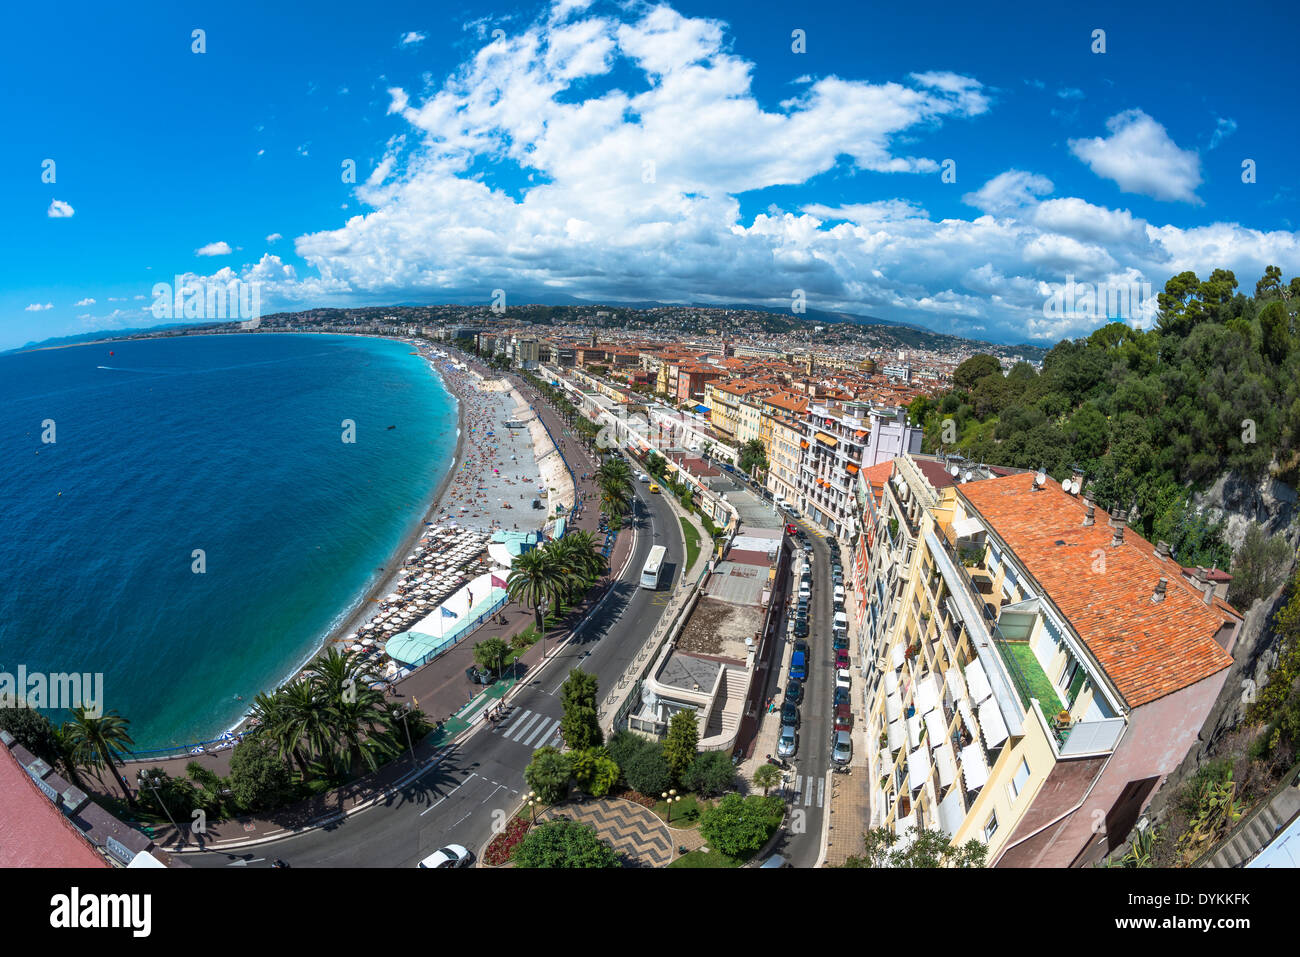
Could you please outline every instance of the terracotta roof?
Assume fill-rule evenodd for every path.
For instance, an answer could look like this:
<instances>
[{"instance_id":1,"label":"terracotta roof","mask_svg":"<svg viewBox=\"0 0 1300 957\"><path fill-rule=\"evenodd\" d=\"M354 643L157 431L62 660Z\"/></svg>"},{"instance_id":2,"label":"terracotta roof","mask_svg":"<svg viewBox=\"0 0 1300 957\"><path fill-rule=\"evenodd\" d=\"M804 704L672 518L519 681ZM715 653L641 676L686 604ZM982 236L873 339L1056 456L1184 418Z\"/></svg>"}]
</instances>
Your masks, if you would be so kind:
<instances>
[{"instance_id":1,"label":"terracotta roof","mask_svg":"<svg viewBox=\"0 0 1300 957\"><path fill-rule=\"evenodd\" d=\"M1131 707L1138 707L1196 683L1229 667L1233 658L1213 639L1227 618L1241 618L1227 603L1204 604L1199 590L1186 581L1177 562L1158 558L1151 543L1126 527L1122 545L1112 548L1113 533L1104 508L1096 506L1096 524L1084 527L1084 501L1066 493L1051 479L1040 492L1030 491L1034 473L1025 473L961 485L957 489L1013 552L1068 620ZM1150 600L1160 577L1168 578L1167 597L1159 604ZM1098 549L1105 557L1105 572L1092 572Z\"/></svg>"},{"instance_id":2,"label":"terracotta roof","mask_svg":"<svg viewBox=\"0 0 1300 957\"><path fill-rule=\"evenodd\" d=\"M7 747L0 743L0 792L4 794L4 813L0 815L0 867L62 867L66 868L107 867L107 863L55 805L42 793Z\"/></svg>"}]
</instances>

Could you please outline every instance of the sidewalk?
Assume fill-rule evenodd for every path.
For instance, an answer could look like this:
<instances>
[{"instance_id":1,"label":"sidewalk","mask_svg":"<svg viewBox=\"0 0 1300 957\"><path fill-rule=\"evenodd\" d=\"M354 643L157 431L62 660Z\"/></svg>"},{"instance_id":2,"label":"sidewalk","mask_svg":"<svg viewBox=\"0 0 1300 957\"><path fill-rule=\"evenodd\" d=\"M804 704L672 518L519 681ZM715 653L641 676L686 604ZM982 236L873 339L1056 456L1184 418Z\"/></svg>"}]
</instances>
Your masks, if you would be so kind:
<instances>
[{"instance_id":1,"label":"sidewalk","mask_svg":"<svg viewBox=\"0 0 1300 957\"><path fill-rule=\"evenodd\" d=\"M871 827L870 788L870 769L875 756L866 739L865 701L857 688L852 703L854 713L853 742L853 756L848 775L831 775L832 784L827 821L827 841L823 866L841 866L851 855L860 855L863 850L862 835ZM859 638L861 623L857 602L855 598L844 603L850 620L849 635L849 653L855 676L855 683L866 679L861 673L862 651ZM848 590L845 597L853 597L856 593Z\"/></svg>"}]
</instances>

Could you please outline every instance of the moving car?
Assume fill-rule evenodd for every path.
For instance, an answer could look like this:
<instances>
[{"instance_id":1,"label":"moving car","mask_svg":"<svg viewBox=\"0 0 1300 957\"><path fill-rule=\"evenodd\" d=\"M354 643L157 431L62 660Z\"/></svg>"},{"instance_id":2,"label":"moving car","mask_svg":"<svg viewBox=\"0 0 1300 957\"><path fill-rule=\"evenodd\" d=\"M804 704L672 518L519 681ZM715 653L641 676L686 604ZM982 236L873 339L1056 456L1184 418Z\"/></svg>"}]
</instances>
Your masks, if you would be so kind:
<instances>
[{"instance_id":1,"label":"moving car","mask_svg":"<svg viewBox=\"0 0 1300 957\"><path fill-rule=\"evenodd\" d=\"M649 486L648 491L653 494L659 494L661 490L658 484L652 483Z\"/></svg>"},{"instance_id":2,"label":"moving car","mask_svg":"<svg viewBox=\"0 0 1300 957\"><path fill-rule=\"evenodd\" d=\"M780 868L786 868L791 866L785 857L779 855L773 855L760 865L758 869Z\"/></svg>"},{"instance_id":3,"label":"moving car","mask_svg":"<svg viewBox=\"0 0 1300 957\"><path fill-rule=\"evenodd\" d=\"M638 473L638 482L645 484L650 484L650 477L645 473Z\"/></svg>"},{"instance_id":4,"label":"moving car","mask_svg":"<svg viewBox=\"0 0 1300 957\"><path fill-rule=\"evenodd\" d=\"M472 859L472 855L465 847L455 844L451 844L440 849L422 860L417 866L421 868L458 868L468 866Z\"/></svg>"},{"instance_id":5,"label":"moving car","mask_svg":"<svg viewBox=\"0 0 1300 957\"><path fill-rule=\"evenodd\" d=\"M797 751L797 731L793 725L784 725L781 729L777 745L777 756L784 759L794 757Z\"/></svg>"},{"instance_id":6,"label":"moving car","mask_svg":"<svg viewBox=\"0 0 1300 957\"><path fill-rule=\"evenodd\" d=\"M797 527L791 523L787 523L785 527L786 532L791 535L795 535L797 531Z\"/></svg>"},{"instance_id":7,"label":"moving car","mask_svg":"<svg viewBox=\"0 0 1300 957\"><path fill-rule=\"evenodd\" d=\"M833 731L832 740L832 750L831 759L834 764L841 766L849 764L852 758L852 740L849 731Z\"/></svg>"}]
</instances>

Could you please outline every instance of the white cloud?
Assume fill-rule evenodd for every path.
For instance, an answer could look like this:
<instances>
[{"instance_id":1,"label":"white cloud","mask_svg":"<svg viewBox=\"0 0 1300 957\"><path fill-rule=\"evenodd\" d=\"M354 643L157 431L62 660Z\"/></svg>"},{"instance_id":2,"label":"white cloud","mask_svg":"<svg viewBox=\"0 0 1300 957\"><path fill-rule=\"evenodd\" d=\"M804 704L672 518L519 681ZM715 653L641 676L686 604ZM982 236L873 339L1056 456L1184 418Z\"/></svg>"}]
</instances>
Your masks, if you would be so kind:
<instances>
[{"instance_id":1,"label":"white cloud","mask_svg":"<svg viewBox=\"0 0 1300 957\"><path fill-rule=\"evenodd\" d=\"M88 297L76 302L74 306L81 307L92 305L96 303L96 299Z\"/></svg>"},{"instance_id":2,"label":"white cloud","mask_svg":"<svg viewBox=\"0 0 1300 957\"><path fill-rule=\"evenodd\" d=\"M371 176L354 191L363 208L336 228L296 237L295 250L312 269L302 277L274 255L217 276L263 282L262 303L285 309L332 301L392 301L419 296L439 300L504 287L515 302L546 291L591 299L788 304L791 288L804 288L814 306L916 321L961 334L1044 340L1092 331L1095 320L1042 316L1048 290L1072 273L1079 282L1146 281L1158 286L1177 271L1232 267L1246 284L1269 263L1300 260L1298 235L1222 222L1199 230L1159 224L1073 196L1057 194L1051 179L1029 169L1007 169L964 197L979 215L938 219L905 196L911 177L873 178L858 188L855 172L936 172L939 164L927 147L936 128L992 109L988 91L975 78L928 71L872 83L834 76L811 79L780 105L761 104L752 87L757 66L734 53L725 25L659 8L595 14L569 3L563 11L476 49L449 77L412 92L391 87L388 110L410 127L390 142ZM758 215L740 213L744 193L817 181L825 173L837 178L836 201L804 201L793 211L775 202ZM491 170L500 168L510 188L497 188ZM491 21L472 28L485 37Z\"/></svg>"},{"instance_id":3,"label":"white cloud","mask_svg":"<svg viewBox=\"0 0 1300 957\"><path fill-rule=\"evenodd\" d=\"M1071 151L1088 165L1096 175L1116 182L1123 191L1150 196L1157 199L1201 204L1194 191L1201 182L1200 161L1196 150L1180 150L1163 126L1139 108L1113 115L1106 121L1110 136L1068 141Z\"/></svg>"},{"instance_id":4,"label":"white cloud","mask_svg":"<svg viewBox=\"0 0 1300 957\"><path fill-rule=\"evenodd\" d=\"M425 34L415 31L409 31L400 38L399 45L404 46L414 46L420 44L427 38Z\"/></svg>"},{"instance_id":5,"label":"white cloud","mask_svg":"<svg viewBox=\"0 0 1300 957\"><path fill-rule=\"evenodd\" d=\"M47 303L43 304L37 303L32 303L25 307L25 311L32 312L36 312L48 310L53 308L53 303Z\"/></svg>"},{"instance_id":6,"label":"white cloud","mask_svg":"<svg viewBox=\"0 0 1300 957\"><path fill-rule=\"evenodd\" d=\"M217 241L205 245L195 250L195 255L203 257L231 255L232 249L229 244L224 241Z\"/></svg>"},{"instance_id":7,"label":"white cloud","mask_svg":"<svg viewBox=\"0 0 1300 957\"><path fill-rule=\"evenodd\" d=\"M271 243L277 242L283 238L282 234L275 232L274 233L267 235L265 239L266 242Z\"/></svg>"},{"instance_id":8,"label":"white cloud","mask_svg":"<svg viewBox=\"0 0 1300 957\"><path fill-rule=\"evenodd\" d=\"M54 199L48 208L47 215L50 218L71 218L75 213L74 207L63 201Z\"/></svg>"},{"instance_id":9,"label":"white cloud","mask_svg":"<svg viewBox=\"0 0 1300 957\"><path fill-rule=\"evenodd\" d=\"M1207 149L1213 150L1225 139L1236 131L1238 127L1236 121L1230 118L1216 117L1216 126Z\"/></svg>"}]
</instances>

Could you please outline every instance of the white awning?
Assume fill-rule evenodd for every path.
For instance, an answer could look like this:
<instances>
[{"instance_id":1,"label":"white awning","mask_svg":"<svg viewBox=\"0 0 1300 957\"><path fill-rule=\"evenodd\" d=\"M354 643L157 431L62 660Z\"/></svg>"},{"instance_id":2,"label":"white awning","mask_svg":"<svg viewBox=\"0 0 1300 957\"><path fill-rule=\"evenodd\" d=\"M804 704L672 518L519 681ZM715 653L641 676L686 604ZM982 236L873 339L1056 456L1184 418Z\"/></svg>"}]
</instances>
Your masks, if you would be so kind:
<instances>
[{"instance_id":1,"label":"white awning","mask_svg":"<svg viewBox=\"0 0 1300 957\"><path fill-rule=\"evenodd\" d=\"M932 675L926 675L916 683L914 694L914 702L918 711L924 713L934 708L938 702L938 691L936 683Z\"/></svg>"},{"instance_id":2,"label":"white awning","mask_svg":"<svg viewBox=\"0 0 1300 957\"><path fill-rule=\"evenodd\" d=\"M956 763L951 743L945 740L942 744L933 750L934 759L938 769L940 786L946 787L952 784L956 776Z\"/></svg>"},{"instance_id":3,"label":"white awning","mask_svg":"<svg viewBox=\"0 0 1300 957\"><path fill-rule=\"evenodd\" d=\"M892 849L896 851L904 851L913 844L916 838L916 806L914 802L911 811L907 816L897 818L894 825L894 830L899 839Z\"/></svg>"},{"instance_id":4,"label":"white awning","mask_svg":"<svg viewBox=\"0 0 1300 957\"><path fill-rule=\"evenodd\" d=\"M928 777L930 768L930 755L928 746L923 745L908 754L908 773L909 787L913 790L923 787Z\"/></svg>"},{"instance_id":5,"label":"white awning","mask_svg":"<svg viewBox=\"0 0 1300 957\"><path fill-rule=\"evenodd\" d=\"M922 721L919 715L914 714L906 720L909 741L911 747L916 747L921 742L921 733Z\"/></svg>"},{"instance_id":6,"label":"white awning","mask_svg":"<svg viewBox=\"0 0 1300 957\"><path fill-rule=\"evenodd\" d=\"M961 797L961 791L953 788L939 805L938 810L939 824L941 828L949 838L953 837L965 819L966 812Z\"/></svg>"},{"instance_id":7,"label":"white awning","mask_svg":"<svg viewBox=\"0 0 1300 957\"><path fill-rule=\"evenodd\" d=\"M884 686L888 694L896 693L899 689L899 679L897 673L891 669L884 672Z\"/></svg>"},{"instance_id":8,"label":"white awning","mask_svg":"<svg viewBox=\"0 0 1300 957\"><path fill-rule=\"evenodd\" d=\"M899 694L897 692L886 695L885 708L886 719L891 722L896 721L902 717L902 702Z\"/></svg>"},{"instance_id":9,"label":"white awning","mask_svg":"<svg viewBox=\"0 0 1300 957\"><path fill-rule=\"evenodd\" d=\"M965 667L965 676L970 692L971 699L977 704L992 696L991 688L981 662L976 658Z\"/></svg>"},{"instance_id":10,"label":"white awning","mask_svg":"<svg viewBox=\"0 0 1300 957\"><path fill-rule=\"evenodd\" d=\"M946 721L940 709L936 708L925 713L924 718L929 737L932 743L945 739L947 735Z\"/></svg>"},{"instance_id":11,"label":"white awning","mask_svg":"<svg viewBox=\"0 0 1300 957\"><path fill-rule=\"evenodd\" d=\"M890 751L897 751L901 749L905 742L906 738L906 731L902 721L895 721L888 724L887 729L887 738Z\"/></svg>"},{"instance_id":12,"label":"white awning","mask_svg":"<svg viewBox=\"0 0 1300 957\"><path fill-rule=\"evenodd\" d=\"M974 739L978 740L979 736L978 727L975 721L971 706L967 700L963 699L958 701L957 707L967 731Z\"/></svg>"},{"instance_id":13,"label":"white awning","mask_svg":"<svg viewBox=\"0 0 1300 957\"><path fill-rule=\"evenodd\" d=\"M894 669L898 669L902 667L904 663L906 650L903 644L900 642L893 647L891 654L891 662Z\"/></svg>"},{"instance_id":14,"label":"white awning","mask_svg":"<svg viewBox=\"0 0 1300 957\"><path fill-rule=\"evenodd\" d=\"M949 693L954 700L960 699L966 696L966 686L959 669L955 667L950 667L945 674L945 680Z\"/></svg>"},{"instance_id":15,"label":"white awning","mask_svg":"<svg viewBox=\"0 0 1300 957\"><path fill-rule=\"evenodd\" d=\"M989 771L982 746L976 742L963 748L961 752L961 763L967 791L973 791L983 786L988 780Z\"/></svg>"},{"instance_id":16,"label":"white awning","mask_svg":"<svg viewBox=\"0 0 1300 957\"><path fill-rule=\"evenodd\" d=\"M978 706L980 724L983 730L986 747L990 750L994 749L1007 739L1008 735L1006 726L995 699L991 698Z\"/></svg>"},{"instance_id":17,"label":"white awning","mask_svg":"<svg viewBox=\"0 0 1300 957\"><path fill-rule=\"evenodd\" d=\"M984 532L985 528L978 519L968 517L957 521L953 525L953 530L957 538L968 538Z\"/></svg>"},{"instance_id":18,"label":"white awning","mask_svg":"<svg viewBox=\"0 0 1300 957\"><path fill-rule=\"evenodd\" d=\"M893 756L891 752L888 748L882 748L878 757L879 763L876 772L877 777L886 775L892 770L893 762Z\"/></svg>"}]
</instances>

